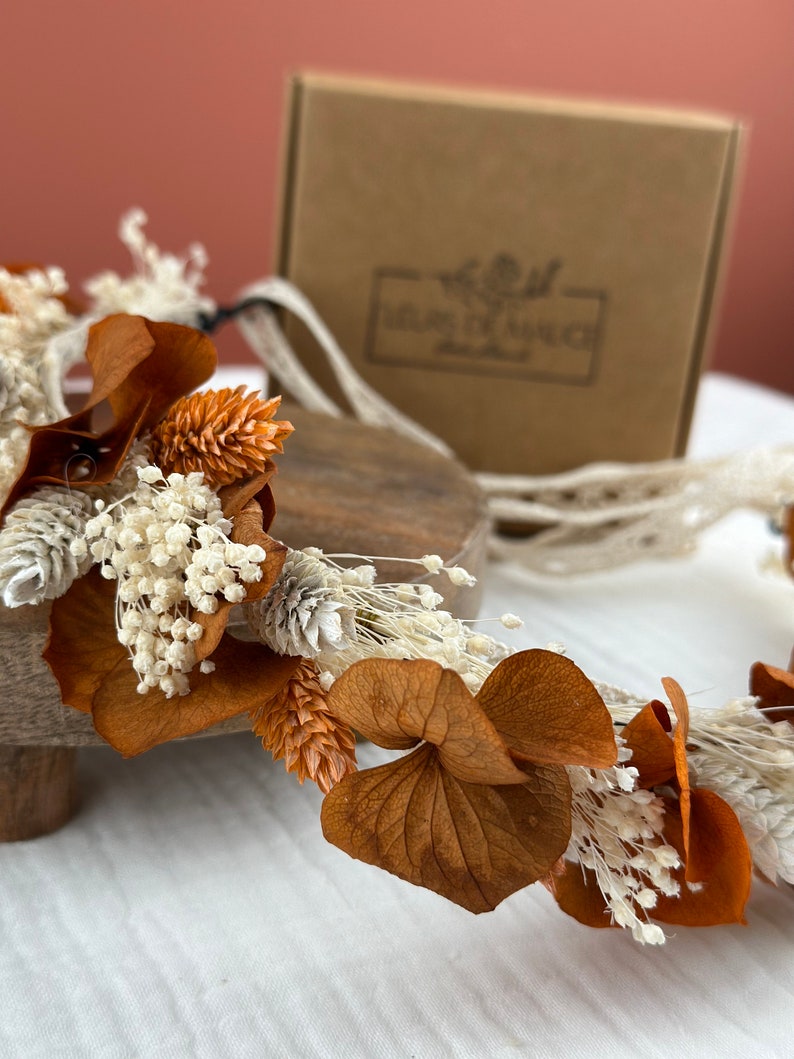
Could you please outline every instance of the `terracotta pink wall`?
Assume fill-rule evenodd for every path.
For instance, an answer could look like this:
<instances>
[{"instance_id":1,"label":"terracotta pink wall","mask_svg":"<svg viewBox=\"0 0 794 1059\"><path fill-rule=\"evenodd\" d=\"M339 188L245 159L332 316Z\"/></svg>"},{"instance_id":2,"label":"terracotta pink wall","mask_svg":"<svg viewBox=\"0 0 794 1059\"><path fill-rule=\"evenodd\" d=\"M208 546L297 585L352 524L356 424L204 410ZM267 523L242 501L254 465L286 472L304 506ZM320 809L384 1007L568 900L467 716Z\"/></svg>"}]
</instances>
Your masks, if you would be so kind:
<instances>
[{"instance_id":1,"label":"terracotta pink wall","mask_svg":"<svg viewBox=\"0 0 794 1059\"><path fill-rule=\"evenodd\" d=\"M70 0L19 0L4 11L0 87L3 145L0 260L35 259L64 265L74 284L103 267L126 268L126 256L114 237L118 218L131 204L142 205L150 215L149 233L163 247L179 251L198 238L210 251L210 292L221 300L270 269L285 75L295 68L408 77L441 82L715 108L744 117L752 127L742 193L713 360L716 367L794 392L794 6L790 0L555 0L550 4L527 0L388 0L226 0ZM230 330L218 342L228 358L240 355Z\"/></svg>"}]
</instances>

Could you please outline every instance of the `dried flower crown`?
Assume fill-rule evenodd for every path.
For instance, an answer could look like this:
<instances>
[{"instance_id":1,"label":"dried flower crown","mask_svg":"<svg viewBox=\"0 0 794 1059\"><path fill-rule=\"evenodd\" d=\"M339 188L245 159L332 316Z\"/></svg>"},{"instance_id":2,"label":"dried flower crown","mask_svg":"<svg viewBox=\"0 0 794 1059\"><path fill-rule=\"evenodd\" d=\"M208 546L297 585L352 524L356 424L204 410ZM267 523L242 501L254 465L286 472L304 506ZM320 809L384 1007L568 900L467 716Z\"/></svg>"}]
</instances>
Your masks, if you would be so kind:
<instances>
[{"instance_id":1,"label":"dried flower crown","mask_svg":"<svg viewBox=\"0 0 794 1059\"><path fill-rule=\"evenodd\" d=\"M753 669L751 695L717 711L692 710L675 680L662 681L668 702L637 703L595 684L570 660L551 650L513 651L438 607L442 599L428 584L378 584L373 559L348 568L316 549L297 550L268 536L275 509L269 479L292 425L276 418L280 401L237 389L195 392L215 370L215 348L197 326L215 306L199 293L205 257L195 248L187 260L162 254L143 237L141 213L124 218L121 233L138 266L131 280L107 273L88 284L92 309L75 316L59 269L0 270L0 492L4 501L0 548L0 592L7 608L51 601L50 634L44 654L68 706L89 713L99 734L126 756L246 713L264 746L302 781L309 777L325 792L321 824L326 838L350 854L481 913L534 881L544 883L564 910L590 927L627 927L641 943L663 942L662 924L707 925L742 921L754 870L770 882L794 880L794 674L758 664ZM82 358L90 365L94 385L82 411L69 415L60 380ZM355 733L402 755L378 767L356 771ZM467 572L428 554L415 560L418 570L466 583ZM235 606L245 615L248 636L232 635L228 619ZM97 421L104 402L113 414L108 426Z\"/></svg>"}]
</instances>

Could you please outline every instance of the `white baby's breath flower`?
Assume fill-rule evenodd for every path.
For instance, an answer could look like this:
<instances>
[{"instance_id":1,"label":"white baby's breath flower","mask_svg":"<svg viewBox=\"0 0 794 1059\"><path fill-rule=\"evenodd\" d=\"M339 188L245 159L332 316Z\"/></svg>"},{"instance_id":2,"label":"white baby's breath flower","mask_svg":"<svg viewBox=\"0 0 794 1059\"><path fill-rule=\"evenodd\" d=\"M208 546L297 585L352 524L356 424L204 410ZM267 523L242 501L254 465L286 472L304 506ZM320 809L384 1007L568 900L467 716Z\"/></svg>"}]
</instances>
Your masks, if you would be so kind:
<instances>
[{"instance_id":1,"label":"white baby's breath flower","mask_svg":"<svg viewBox=\"0 0 794 1059\"><path fill-rule=\"evenodd\" d=\"M135 270L131 277L123 279L110 270L94 277L85 284L85 289L92 299L94 312L98 317L120 312L139 314L156 321L168 321L196 326L201 314L215 312L215 302L198 292L203 283L207 257L204 248L198 244L191 246L183 258L161 252L158 247L147 239L143 231L147 218L141 209L132 209L121 219L118 235L131 254Z\"/></svg>"},{"instance_id":2,"label":"white baby's breath flower","mask_svg":"<svg viewBox=\"0 0 794 1059\"><path fill-rule=\"evenodd\" d=\"M217 612L221 597L232 603L241 602L245 595L244 580L252 581L262 574L258 565L265 553L261 547L235 544L226 536L232 524L223 517L220 500L198 474L171 474L165 480L158 469L141 463L141 455L135 453L127 477L133 473L137 483L131 492L104 504L99 514L88 520L84 531L91 555L101 566L101 575L117 581L116 600L118 639L128 649L134 670L140 675L139 691L158 686L167 696L189 693L188 675L196 665L196 644L204 632L200 623L191 620L190 609L205 615ZM212 672L204 665L202 672Z\"/></svg>"},{"instance_id":3,"label":"white baby's breath flower","mask_svg":"<svg viewBox=\"0 0 794 1059\"><path fill-rule=\"evenodd\" d=\"M662 944L665 939L663 930L648 921L648 910L653 908L659 893L670 897L680 890L670 871L680 864L677 852L663 841L664 802L649 790L634 790L636 770L619 765L605 770L592 770L577 766L567 769L572 788L572 834L565 856L568 871L591 870L615 924L631 930L633 938L644 944Z\"/></svg>"}]
</instances>

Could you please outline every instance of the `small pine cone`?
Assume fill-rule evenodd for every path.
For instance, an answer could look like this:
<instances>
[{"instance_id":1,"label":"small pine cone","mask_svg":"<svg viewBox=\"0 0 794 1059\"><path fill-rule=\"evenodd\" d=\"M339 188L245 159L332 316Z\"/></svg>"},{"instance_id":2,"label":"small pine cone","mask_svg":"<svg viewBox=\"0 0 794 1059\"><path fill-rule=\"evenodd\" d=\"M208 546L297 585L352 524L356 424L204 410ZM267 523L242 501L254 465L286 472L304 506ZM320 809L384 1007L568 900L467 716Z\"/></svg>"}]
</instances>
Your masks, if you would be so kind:
<instances>
[{"instance_id":1,"label":"small pine cone","mask_svg":"<svg viewBox=\"0 0 794 1059\"><path fill-rule=\"evenodd\" d=\"M85 494L67 489L44 488L18 502L8 515L0 536L0 592L5 606L16 607L26 603L36 605L47 599L54 599L64 594L76 578L84 573L92 562L83 541L86 523L91 513L91 502ZM76 552L83 554L78 559L71 549L73 542L77 542Z\"/></svg>"},{"instance_id":2,"label":"small pine cone","mask_svg":"<svg viewBox=\"0 0 794 1059\"><path fill-rule=\"evenodd\" d=\"M151 441L153 459L165 474L201 472L210 487L220 487L262 471L270 454L283 452L283 440L294 430L290 422L272 420L281 400L280 396L264 401L257 391L245 395L245 386L200 392L181 399L172 406L167 415L153 430Z\"/></svg>"},{"instance_id":3,"label":"small pine cone","mask_svg":"<svg viewBox=\"0 0 794 1059\"><path fill-rule=\"evenodd\" d=\"M296 772L301 784L308 776L325 794L346 775L356 770L355 736L349 727L334 718L327 708L325 693L321 688L315 667L311 661L304 659L293 676L279 694L252 713L254 733L262 739L263 747L271 752L274 760L284 758L287 772Z\"/></svg>"}]
</instances>

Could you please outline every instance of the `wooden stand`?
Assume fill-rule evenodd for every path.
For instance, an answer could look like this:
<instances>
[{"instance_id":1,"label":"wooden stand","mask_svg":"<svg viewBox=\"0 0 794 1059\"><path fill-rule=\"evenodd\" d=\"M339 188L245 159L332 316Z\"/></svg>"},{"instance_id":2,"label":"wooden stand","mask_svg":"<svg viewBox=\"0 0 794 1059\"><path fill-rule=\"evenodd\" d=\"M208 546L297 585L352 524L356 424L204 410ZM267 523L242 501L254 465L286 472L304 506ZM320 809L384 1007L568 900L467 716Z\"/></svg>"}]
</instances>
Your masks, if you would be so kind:
<instances>
[{"instance_id":1,"label":"wooden stand","mask_svg":"<svg viewBox=\"0 0 794 1059\"><path fill-rule=\"evenodd\" d=\"M0 746L0 841L5 842L30 839L56 830L68 821L77 807L76 749L72 747Z\"/></svg>"},{"instance_id":2,"label":"wooden stand","mask_svg":"<svg viewBox=\"0 0 794 1059\"><path fill-rule=\"evenodd\" d=\"M327 551L393 557L439 553L448 564L460 564L478 577L484 564L488 525L485 500L474 479L460 464L386 431L311 413L285 404L281 411L297 428L278 460L279 473L272 484L278 512L270 534L296 548L314 545ZM47 637L49 606L9 608L0 607L0 671L3 683L0 699L0 842L31 838L59 828L71 817L77 803L75 772L76 747L101 744L88 716L61 704L58 686L40 655ZM446 577L417 576L418 567L392 560L380 568L382 580L429 581L445 598L445 607L460 617L474 617L479 606L480 591L454 587ZM234 718L200 735L245 730L248 718Z\"/></svg>"}]
</instances>

